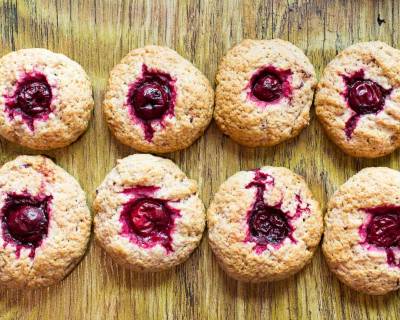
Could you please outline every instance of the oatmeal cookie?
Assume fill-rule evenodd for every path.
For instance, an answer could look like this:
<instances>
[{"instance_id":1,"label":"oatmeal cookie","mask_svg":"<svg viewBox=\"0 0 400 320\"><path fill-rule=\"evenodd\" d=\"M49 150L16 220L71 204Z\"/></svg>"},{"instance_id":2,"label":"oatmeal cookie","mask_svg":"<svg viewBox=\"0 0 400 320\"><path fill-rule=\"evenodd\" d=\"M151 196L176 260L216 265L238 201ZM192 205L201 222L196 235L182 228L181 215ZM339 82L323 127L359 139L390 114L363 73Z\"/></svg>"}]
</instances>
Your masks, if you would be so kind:
<instances>
[{"instance_id":1,"label":"oatmeal cookie","mask_svg":"<svg viewBox=\"0 0 400 320\"><path fill-rule=\"evenodd\" d=\"M42 156L19 156L14 160L7 163L0 169L0 222L1 226L0 245L0 284L12 288L33 288L47 286L57 283L70 273L80 260L85 252L90 235L91 223L91 216L86 201L85 194L76 180L65 171L50 160Z\"/></svg>"},{"instance_id":2,"label":"oatmeal cookie","mask_svg":"<svg viewBox=\"0 0 400 320\"><path fill-rule=\"evenodd\" d=\"M315 101L317 115L325 130L333 142L349 155L356 157L374 158L386 155L392 152L400 146L400 50L395 49L382 42L375 41L355 44L347 48L331 61L325 69L319 83Z\"/></svg>"},{"instance_id":3,"label":"oatmeal cookie","mask_svg":"<svg viewBox=\"0 0 400 320\"><path fill-rule=\"evenodd\" d=\"M222 268L232 277L238 280L252 282L272 281L286 278L301 270L306 264L310 262L321 238L323 227L320 206L311 193L303 178L285 168L273 167L263 167L253 171L242 171L237 173L224 182L215 196L208 210L207 218L209 231L209 242Z\"/></svg>"},{"instance_id":4,"label":"oatmeal cookie","mask_svg":"<svg viewBox=\"0 0 400 320\"><path fill-rule=\"evenodd\" d=\"M33 48L35 49L24 49L9 53L0 59L0 135L13 142L32 149L45 150L64 147L75 141L87 128L94 104L91 83L86 73L78 63L61 54L57 54L45 49Z\"/></svg>"},{"instance_id":5,"label":"oatmeal cookie","mask_svg":"<svg viewBox=\"0 0 400 320\"><path fill-rule=\"evenodd\" d=\"M316 78L314 69L310 62L301 50L289 42L277 39L271 40L245 40L228 51L219 66L217 75L216 102L214 117L220 129L238 143L249 147L272 146L298 135L309 123L309 112L313 99Z\"/></svg>"},{"instance_id":6,"label":"oatmeal cookie","mask_svg":"<svg viewBox=\"0 0 400 320\"><path fill-rule=\"evenodd\" d=\"M103 104L105 116L111 131L120 142L142 152L163 153L176 151L188 147L199 137L203 134L211 120L213 109L213 91L206 77L188 61L170 48L155 46L146 46L146 47L133 50L111 71L108 86Z\"/></svg>"},{"instance_id":7,"label":"oatmeal cookie","mask_svg":"<svg viewBox=\"0 0 400 320\"><path fill-rule=\"evenodd\" d=\"M204 206L197 194L197 183L189 179L172 161L146 154L135 154L118 161L117 165L107 176L97 190L97 195L93 206L96 213L94 221L96 239L109 255L118 263L128 268L138 271L161 271L177 265L185 261L200 242L205 225L205 217Z\"/></svg>"}]
</instances>

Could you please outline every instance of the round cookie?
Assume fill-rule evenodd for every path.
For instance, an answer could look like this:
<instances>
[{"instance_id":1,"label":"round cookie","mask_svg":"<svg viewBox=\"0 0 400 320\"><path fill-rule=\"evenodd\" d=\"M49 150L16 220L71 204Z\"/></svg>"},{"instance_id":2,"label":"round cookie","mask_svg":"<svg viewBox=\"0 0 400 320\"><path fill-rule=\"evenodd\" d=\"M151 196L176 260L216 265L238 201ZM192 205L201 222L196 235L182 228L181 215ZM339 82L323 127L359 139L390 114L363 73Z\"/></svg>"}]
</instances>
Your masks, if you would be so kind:
<instances>
[{"instance_id":1,"label":"round cookie","mask_svg":"<svg viewBox=\"0 0 400 320\"><path fill-rule=\"evenodd\" d=\"M296 136L309 124L309 111L312 103L316 78L314 69L310 62L301 50L289 42L277 39L271 40L245 40L228 51L219 66L216 78L216 101L214 117L220 129L238 143L249 147L272 146Z\"/></svg>"},{"instance_id":2,"label":"round cookie","mask_svg":"<svg viewBox=\"0 0 400 320\"><path fill-rule=\"evenodd\" d=\"M338 189L329 201L325 222L325 231L323 245L323 251L330 268L342 282L354 289L365 293L377 295L386 293L400 288L400 199L399 195L400 183L400 172L387 168L365 168L352 177Z\"/></svg>"},{"instance_id":3,"label":"round cookie","mask_svg":"<svg viewBox=\"0 0 400 320\"><path fill-rule=\"evenodd\" d=\"M65 171L50 160L42 156L21 156L3 165L0 171L0 285L12 288L32 288L48 286L57 283L69 274L81 259L85 252L90 235L91 223L91 215L86 203L85 194L76 180Z\"/></svg>"},{"instance_id":4,"label":"round cookie","mask_svg":"<svg viewBox=\"0 0 400 320\"><path fill-rule=\"evenodd\" d=\"M188 61L170 48L156 46L148 46L131 51L122 61L111 72L103 106L106 119L112 132L120 142L142 152L165 153L183 149L191 145L204 132L212 118L213 106L213 91L206 77Z\"/></svg>"},{"instance_id":5,"label":"round cookie","mask_svg":"<svg viewBox=\"0 0 400 320\"><path fill-rule=\"evenodd\" d=\"M400 50L395 49L382 42L366 42L353 45L345 49L328 64L324 71L319 83L315 102L317 115L324 128L331 140L350 156L372 158L383 156L392 152L400 146Z\"/></svg>"},{"instance_id":6,"label":"round cookie","mask_svg":"<svg viewBox=\"0 0 400 320\"><path fill-rule=\"evenodd\" d=\"M138 271L161 271L177 265L185 261L200 242L205 225L205 212L203 204L197 194L197 183L189 179L172 161L146 154L135 154L118 161L117 165L107 176L97 190L97 195L93 205L96 214L94 220L96 238L100 244L115 261L125 267Z\"/></svg>"},{"instance_id":7,"label":"round cookie","mask_svg":"<svg viewBox=\"0 0 400 320\"><path fill-rule=\"evenodd\" d=\"M80 65L62 54L57 54L45 49L25 49L9 53L0 59L0 135L13 142L32 149L45 150L63 147L72 143L86 130L94 104L90 80Z\"/></svg>"},{"instance_id":8,"label":"round cookie","mask_svg":"<svg viewBox=\"0 0 400 320\"><path fill-rule=\"evenodd\" d=\"M209 232L209 243L221 267L232 277L238 280L250 282L275 281L286 278L296 273L309 263L320 240L323 231L322 214L318 202L314 199L303 178L285 168L275 167L263 167L253 171L242 171L235 174L222 184L215 196L209 208L207 217Z\"/></svg>"}]
</instances>

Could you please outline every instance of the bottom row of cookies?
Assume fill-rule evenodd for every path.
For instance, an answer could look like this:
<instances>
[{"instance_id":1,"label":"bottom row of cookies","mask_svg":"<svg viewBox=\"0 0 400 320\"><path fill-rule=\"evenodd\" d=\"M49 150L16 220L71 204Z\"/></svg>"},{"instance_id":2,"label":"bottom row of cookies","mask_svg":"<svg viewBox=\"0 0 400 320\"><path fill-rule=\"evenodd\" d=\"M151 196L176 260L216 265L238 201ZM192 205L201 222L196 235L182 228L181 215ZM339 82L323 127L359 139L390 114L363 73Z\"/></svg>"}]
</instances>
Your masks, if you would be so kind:
<instances>
[{"instance_id":1,"label":"bottom row of cookies","mask_svg":"<svg viewBox=\"0 0 400 320\"><path fill-rule=\"evenodd\" d=\"M323 234L322 212L303 178L285 168L267 166L256 170L238 172L222 184L210 205L207 215L209 242L222 268L234 279L250 282L273 281L293 275L310 262ZM206 221L204 205L198 196L197 183L189 178L170 160L144 154L136 154L120 160L98 188L93 206L95 213L94 230L97 241L117 263L137 271L161 271L177 265L186 260L200 242ZM0 284L13 288L47 286L62 280L83 257L90 235L92 220L83 190L74 178L47 158L40 156L21 156L0 168ZM371 294L382 294L400 288L400 172L387 168L368 168L361 171L341 186L329 201L325 222L323 250L330 269L346 284L354 289Z\"/></svg>"}]
</instances>

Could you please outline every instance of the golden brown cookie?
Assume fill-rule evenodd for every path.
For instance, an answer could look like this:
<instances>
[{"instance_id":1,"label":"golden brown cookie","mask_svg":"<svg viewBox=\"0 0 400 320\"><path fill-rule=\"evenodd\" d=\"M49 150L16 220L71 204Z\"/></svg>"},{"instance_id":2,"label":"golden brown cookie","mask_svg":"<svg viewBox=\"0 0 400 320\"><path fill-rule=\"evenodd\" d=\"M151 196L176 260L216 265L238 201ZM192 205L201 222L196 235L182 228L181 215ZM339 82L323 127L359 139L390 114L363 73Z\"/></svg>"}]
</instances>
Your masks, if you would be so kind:
<instances>
[{"instance_id":1,"label":"golden brown cookie","mask_svg":"<svg viewBox=\"0 0 400 320\"><path fill-rule=\"evenodd\" d=\"M14 160L7 163L0 169L0 221L1 225L0 246L0 284L12 288L33 288L47 286L57 283L70 273L80 260L85 252L90 235L91 223L91 215L86 203L85 194L76 180L65 171L47 158L40 156L19 156Z\"/></svg>"},{"instance_id":2,"label":"golden brown cookie","mask_svg":"<svg viewBox=\"0 0 400 320\"><path fill-rule=\"evenodd\" d=\"M400 199L399 195L400 185L400 172L387 168L365 168L352 177L338 189L329 201L325 221L326 225L323 244L323 251L330 268L342 282L354 289L369 294L384 294L400 288Z\"/></svg>"},{"instance_id":3,"label":"golden brown cookie","mask_svg":"<svg viewBox=\"0 0 400 320\"><path fill-rule=\"evenodd\" d=\"M273 167L263 167L253 171L242 171L235 174L222 184L215 196L208 210L207 218L209 231L209 242L222 268L232 277L238 280L253 282L271 281L283 279L296 273L309 263L320 240L323 228L322 221L322 214L318 202L314 199L303 178L285 168Z\"/></svg>"},{"instance_id":4,"label":"golden brown cookie","mask_svg":"<svg viewBox=\"0 0 400 320\"><path fill-rule=\"evenodd\" d=\"M68 145L75 141L87 128L94 105L91 83L86 73L79 64L63 55L54 53L47 49L24 49L9 53L0 59L0 135L13 142L34 149L45 150L63 147Z\"/></svg>"},{"instance_id":5,"label":"golden brown cookie","mask_svg":"<svg viewBox=\"0 0 400 320\"><path fill-rule=\"evenodd\" d=\"M289 42L277 39L271 40L245 40L229 50L219 66L217 75L216 102L214 117L220 129L234 140L243 145L253 147L275 145L298 135L304 127L308 125L310 117L309 112L312 103L316 81L314 68L301 50Z\"/></svg>"},{"instance_id":6,"label":"golden brown cookie","mask_svg":"<svg viewBox=\"0 0 400 320\"><path fill-rule=\"evenodd\" d=\"M196 139L202 135L212 118L213 106L213 91L206 77L188 61L170 48L156 46L145 46L147 47L132 50L111 72L104 102L104 110L105 116L111 130L117 139L124 144L143 152L164 153L183 149L191 145Z\"/></svg>"},{"instance_id":7,"label":"golden brown cookie","mask_svg":"<svg viewBox=\"0 0 400 320\"><path fill-rule=\"evenodd\" d=\"M204 206L197 194L197 183L189 179L172 161L146 154L136 154L118 161L117 165L107 176L97 190L97 195L93 206L96 213L94 221L96 238L99 243L115 261L123 266L138 271L158 271L168 269L185 261L200 242L205 225L205 217Z\"/></svg>"},{"instance_id":8,"label":"golden brown cookie","mask_svg":"<svg viewBox=\"0 0 400 320\"><path fill-rule=\"evenodd\" d=\"M356 157L374 158L386 155L392 152L400 146L400 50L395 49L382 42L375 41L355 44L347 48L331 61L325 69L319 83L315 101L317 115L331 140L349 155Z\"/></svg>"}]
</instances>

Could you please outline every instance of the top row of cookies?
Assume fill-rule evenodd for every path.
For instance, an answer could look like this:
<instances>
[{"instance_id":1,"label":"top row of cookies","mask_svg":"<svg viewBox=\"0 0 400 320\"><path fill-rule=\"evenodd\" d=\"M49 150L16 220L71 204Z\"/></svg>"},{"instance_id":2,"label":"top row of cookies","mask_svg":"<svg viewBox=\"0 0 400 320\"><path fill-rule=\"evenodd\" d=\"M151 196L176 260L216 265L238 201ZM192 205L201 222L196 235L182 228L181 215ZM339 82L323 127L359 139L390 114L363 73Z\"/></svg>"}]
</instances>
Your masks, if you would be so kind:
<instances>
[{"instance_id":1,"label":"top row of cookies","mask_svg":"<svg viewBox=\"0 0 400 320\"><path fill-rule=\"evenodd\" d=\"M242 145L254 147L275 145L296 136L308 125L310 118L309 113L317 83L315 71L309 60L299 48L286 41L276 39L272 40L245 40L228 51L219 66L216 78L215 109L214 104L214 92L208 80L195 66L167 47L149 46L131 51L111 72L103 105L105 116L111 130L119 141L142 152L164 153L183 149L189 146L205 131L213 116L221 130ZM366 42L353 45L344 50L328 64L318 84L315 102L317 115L329 136L343 151L352 156L372 158L387 155L400 146L400 51L382 42ZM86 130L94 104L90 79L80 65L63 55L54 53L44 49L24 49L7 54L0 59L0 133L4 138L24 146L41 150L64 147L73 142Z\"/></svg>"}]
</instances>

